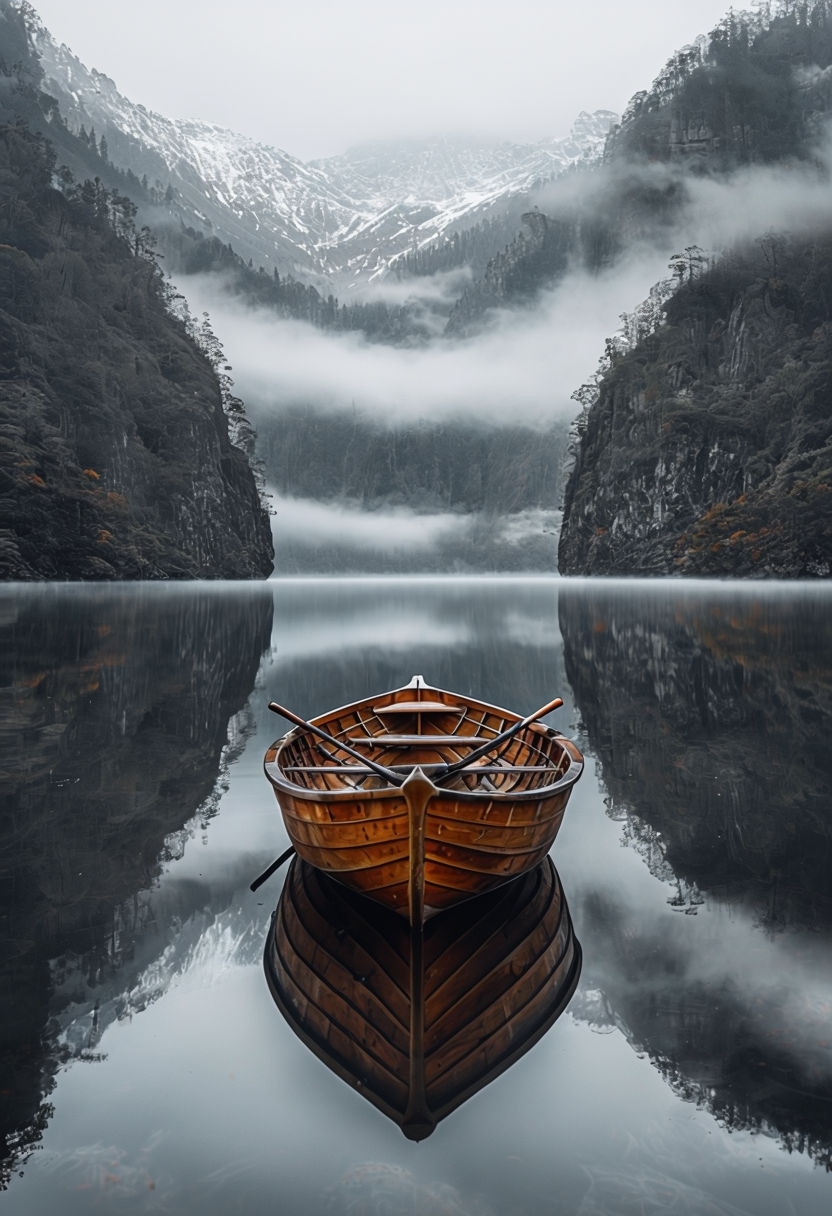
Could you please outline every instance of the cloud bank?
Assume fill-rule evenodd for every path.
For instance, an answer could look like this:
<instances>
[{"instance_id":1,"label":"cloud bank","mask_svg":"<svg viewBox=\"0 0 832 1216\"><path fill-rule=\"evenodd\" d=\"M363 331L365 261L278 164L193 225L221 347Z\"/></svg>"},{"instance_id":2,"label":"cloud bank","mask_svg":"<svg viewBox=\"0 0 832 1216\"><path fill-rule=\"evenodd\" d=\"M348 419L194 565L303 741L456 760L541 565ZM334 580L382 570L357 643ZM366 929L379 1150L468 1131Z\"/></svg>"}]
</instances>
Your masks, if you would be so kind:
<instances>
[{"instance_id":1,"label":"cloud bank","mask_svg":"<svg viewBox=\"0 0 832 1216\"><path fill-rule=\"evenodd\" d=\"M279 319L265 310L252 310L220 294L211 280L187 280L181 284L196 312L208 311L234 371L236 388L255 416L301 403L325 410L352 409L392 424L423 419L431 421L453 419L547 427L554 419L571 417L576 410L569 395L594 370L605 337L618 328L620 313L642 298L652 281L666 273L667 253L646 251L602 275L571 274L554 290L544 294L536 310L502 314L494 327L472 339L405 349L370 343L357 335L327 333L304 323Z\"/></svg>"},{"instance_id":2,"label":"cloud bank","mask_svg":"<svg viewBox=\"0 0 832 1216\"><path fill-rule=\"evenodd\" d=\"M431 549L439 537L449 534L460 534L466 526L466 517L448 513L416 515L408 509L369 512L346 506L335 507L314 500L274 496L275 518L279 535L295 531L302 533L305 542L312 546L338 538L339 543L350 548L365 549L394 548L409 551Z\"/></svg>"}]
</instances>

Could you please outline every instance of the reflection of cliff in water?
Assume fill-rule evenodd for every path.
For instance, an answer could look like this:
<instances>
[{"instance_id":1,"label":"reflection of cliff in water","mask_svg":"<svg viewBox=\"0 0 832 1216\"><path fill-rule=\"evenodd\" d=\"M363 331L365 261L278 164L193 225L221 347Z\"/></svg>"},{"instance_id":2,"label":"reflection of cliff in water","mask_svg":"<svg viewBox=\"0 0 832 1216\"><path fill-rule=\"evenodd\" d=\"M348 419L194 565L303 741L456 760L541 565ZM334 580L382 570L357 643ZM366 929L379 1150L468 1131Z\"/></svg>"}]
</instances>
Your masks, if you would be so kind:
<instances>
[{"instance_id":1,"label":"reflection of cliff in water","mask_svg":"<svg viewBox=\"0 0 832 1216\"><path fill-rule=\"evenodd\" d=\"M261 656L270 639L272 607L271 589L247 587L245 592L183 588L29 589L0 604L0 685L5 703L2 725L0 888L3 952L0 961L0 1060L4 1077L2 1178L39 1135L49 1112L43 1101L58 1062L48 1020L61 1012L61 971L80 958L89 983L128 961L143 919L125 912L125 903L151 883L177 848L177 835L197 811L210 817L218 775L247 729L241 712L251 692ZM49 963L63 955L60 969Z\"/></svg>"},{"instance_id":2,"label":"reflection of cliff in water","mask_svg":"<svg viewBox=\"0 0 832 1216\"><path fill-rule=\"evenodd\" d=\"M584 991L572 1012L598 1026L618 1027L638 1052L644 1052L680 1098L707 1109L727 1128L774 1135L787 1152L802 1152L832 1170L832 1072L828 1030L832 1016L828 982L812 987L813 944L803 937L784 944L783 955L794 947L804 955L796 977L772 971L749 983L741 965L733 975L731 961L721 956L720 942L712 939L713 957L692 955L684 937L685 917L678 918L678 934L635 913L612 896L598 895L581 903L576 912L592 964L584 971Z\"/></svg>"},{"instance_id":3,"label":"reflection of cliff in water","mask_svg":"<svg viewBox=\"0 0 832 1216\"><path fill-rule=\"evenodd\" d=\"M829 877L832 867L832 753L827 736L832 706L832 615L828 598L726 592L628 595L624 587L599 587L590 599L561 593L559 607L567 673L609 796L610 814L623 821L625 839L641 852L654 874L675 881L677 893L669 902L691 913L703 902L755 921L761 944L785 965L744 984L740 956L731 959L723 940L713 938L706 954L694 955L682 915L675 936L608 894L594 896L579 913L597 981L612 1017L651 1058L680 1094L708 1107L731 1127L774 1129L787 1149L799 1149L828 1164L832 1155L832 1078L830 1074L828 986L811 991L806 981L828 950L832 917Z\"/></svg>"},{"instance_id":4,"label":"reflection of cliff in water","mask_svg":"<svg viewBox=\"0 0 832 1216\"><path fill-rule=\"evenodd\" d=\"M829 876L832 871L832 818L829 814L832 766L828 729L832 709L832 600L821 598L730 596L701 598L694 592L678 593L672 604L653 596L630 598L619 590L597 591L589 601L561 594L559 608L567 673L616 814L639 817L632 831L657 864L660 853L677 877L705 891L745 903L768 925L832 925Z\"/></svg>"}]
</instances>

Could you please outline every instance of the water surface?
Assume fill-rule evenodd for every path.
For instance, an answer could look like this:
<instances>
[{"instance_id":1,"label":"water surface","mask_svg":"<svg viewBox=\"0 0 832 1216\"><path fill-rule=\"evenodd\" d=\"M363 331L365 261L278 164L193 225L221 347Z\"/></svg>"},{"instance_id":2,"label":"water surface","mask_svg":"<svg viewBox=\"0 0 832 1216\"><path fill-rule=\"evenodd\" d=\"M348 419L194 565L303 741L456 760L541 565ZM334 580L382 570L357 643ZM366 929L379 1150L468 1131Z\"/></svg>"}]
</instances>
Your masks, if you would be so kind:
<instances>
[{"instance_id":1,"label":"water surface","mask_svg":"<svg viewBox=\"0 0 832 1216\"><path fill-rule=\"evenodd\" d=\"M832 1204L832 848L830 714L832 707L832 588L805 585L381 579L276 581L265 586L5 587L0 594L2 772L0 1053L6 1189L0 1201L10 1213L119 1211L356 1213L485 1216L684 1214L820 1215ZM577 740L588 760L553 853L583 952L582 978L567 1011L531 1051L416 1144L312 1055L281 1018L264 980L262 952L283 874L252 895L247 884L285 846L286 838L261 767L264 748L283 728L265 706L273 697L305 716L405 683L418 672L431 682L527 712L560 693L566 705L549 720Z\"/></svg>"}]
</instances>

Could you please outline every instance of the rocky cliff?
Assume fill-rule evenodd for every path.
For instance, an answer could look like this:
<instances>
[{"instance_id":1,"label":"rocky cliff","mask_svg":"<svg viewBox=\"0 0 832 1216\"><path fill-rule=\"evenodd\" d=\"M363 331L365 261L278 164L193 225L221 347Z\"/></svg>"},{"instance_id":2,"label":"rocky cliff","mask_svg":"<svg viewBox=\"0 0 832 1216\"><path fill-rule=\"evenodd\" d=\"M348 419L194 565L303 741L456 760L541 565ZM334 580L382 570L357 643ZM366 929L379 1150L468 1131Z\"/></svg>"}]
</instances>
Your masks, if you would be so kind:
<instances>
[{"instance_id":1,"label":"rocky cliff","mask_svg":"<svg viewBox=\"0 0 832 1216\"><path fill-rule=\"evenodd\" d=\"M761 231L741 247L707 254L692 245L673 260L679 278L669 299L635 340L607 342L607 374L584 400L575 463L566 490L558 566L563 573L788 577L828 577L832 572L832 387L831 343L832 232L826 220L796 216L790 229ZM759 179L761 191L790 191L796 213L812 178L797 167L811 164L820 181L828 177L827 141L832 63L832 4L827 0L767 6L752 14L731 11L710 35L673 56L648 92L637 95L607 145L607 164L661 165L679 200L690 199L693 180L719 180L726 199L742 167L780 164L779 173ZM748 208L752 233L756 198L735 203Z\"/></svg>"},{"instance_id":2,"label":"rocky cliff","mask_svg":"<svg viewBox=\"0 0 832 1216\"><path fill-rule=\"evenodd\" d=\"M558 563L562 573L721 575L781 577L828 577L832 566L832 236L801 241L771 236L723 259L715 268L683 285L666 307L666 322L626 354L616 356L587 417L565 499Z\"/></svg>"}]
</instances>

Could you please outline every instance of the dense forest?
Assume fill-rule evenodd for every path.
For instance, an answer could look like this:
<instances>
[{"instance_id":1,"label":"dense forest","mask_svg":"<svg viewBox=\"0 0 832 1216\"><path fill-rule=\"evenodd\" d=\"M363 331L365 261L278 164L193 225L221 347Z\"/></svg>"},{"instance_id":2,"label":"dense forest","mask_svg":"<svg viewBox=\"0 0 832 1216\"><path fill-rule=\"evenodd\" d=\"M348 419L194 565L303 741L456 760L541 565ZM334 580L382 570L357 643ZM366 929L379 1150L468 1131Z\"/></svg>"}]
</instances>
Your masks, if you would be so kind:
<instances>
[{"instance_id":1,"label":"dense forest","mask_svg":"<svg viewBox=\"0 0 832 1216\"><path fill-rule=\"evenodd\" d=\"M283 493L329 501L347 499L368 509L419 503L422 510L509 513L553 505L552 489L566 456L567 435L562 427L543 433L524 425L497 427L477 423L421 421L390 426L356 414L332 413L297 407L258 423L258 439L274 488Z\"/></svg>"},{"instance_id":2,"label":"dense forest","mask_svg":"<svg viewBox=\"0 0 832 1216\"><path fill-rule=\"evenodd\" d=\"M358 415L295 407L258 419L258 440L272 488L281 496L325 503L334 511L361 512L376 540L353 543L348 523L329 539L286 525L279 500L277 506L277 563L283 574L315 571L471 573L485 569L504 571L544 571L553 569L559 513L556 508L569 437L563 424L542 432L523 425L498 426L461 420L404 422L392 425ZM422 520L431 528L432 543L415 547L398 535L395 519L401 511Z\"/></svg>"}]
</instances>

